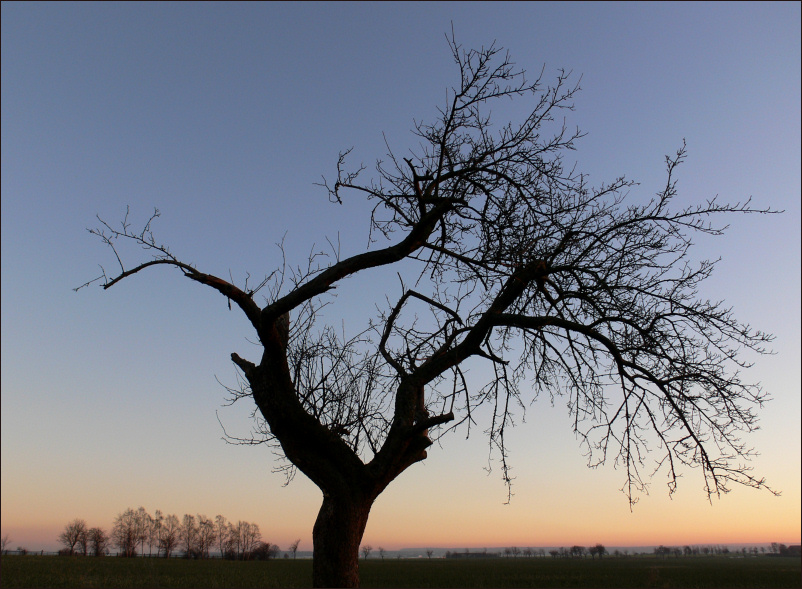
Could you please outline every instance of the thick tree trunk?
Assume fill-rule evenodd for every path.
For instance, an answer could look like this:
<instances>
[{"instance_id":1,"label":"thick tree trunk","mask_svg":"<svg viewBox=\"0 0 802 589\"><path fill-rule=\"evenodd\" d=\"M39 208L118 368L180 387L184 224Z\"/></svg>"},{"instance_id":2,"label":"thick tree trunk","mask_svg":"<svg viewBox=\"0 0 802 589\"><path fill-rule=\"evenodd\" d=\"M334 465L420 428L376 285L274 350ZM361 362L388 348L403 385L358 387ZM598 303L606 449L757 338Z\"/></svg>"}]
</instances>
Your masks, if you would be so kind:
<instances>
[{"instance_id":1,"label":"thick tree trunk","mask_svg":"<svg viewBox=\"0 0 802 589\"><path fill-rule=\"evenodd\" d=\"M358 561L360 545L367 522L373 498L337 497L324 493L323 503L313 529L313 587L359 587L359 566Z\"/></svg>"}]
</instances>

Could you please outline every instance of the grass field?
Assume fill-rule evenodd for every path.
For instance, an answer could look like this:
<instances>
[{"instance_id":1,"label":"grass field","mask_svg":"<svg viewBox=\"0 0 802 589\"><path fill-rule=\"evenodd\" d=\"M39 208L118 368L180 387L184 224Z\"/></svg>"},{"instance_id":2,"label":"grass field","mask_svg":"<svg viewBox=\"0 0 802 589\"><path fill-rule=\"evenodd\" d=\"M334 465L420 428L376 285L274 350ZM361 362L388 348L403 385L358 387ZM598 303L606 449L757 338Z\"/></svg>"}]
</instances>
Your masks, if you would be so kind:
<instances>
[{"instance_id":1,"label":"grass field","mask_svg":"<svg viewBox=\"0 0 802 589\"><path fill-rule=\"evenodd\" d=\"M492 559L476 561L432 560L370 560L360 563L362 587L537 587L606 588L610 587L715 588L802 587L802 560L795 558L658 558L637 558L592 560L550 559ZM51 556L3 556L0 562L0 585L8 587L311 587L311 560L278 560L266 562L194 561L171 559L72 558Z\"/></svg>"}]
</instances>

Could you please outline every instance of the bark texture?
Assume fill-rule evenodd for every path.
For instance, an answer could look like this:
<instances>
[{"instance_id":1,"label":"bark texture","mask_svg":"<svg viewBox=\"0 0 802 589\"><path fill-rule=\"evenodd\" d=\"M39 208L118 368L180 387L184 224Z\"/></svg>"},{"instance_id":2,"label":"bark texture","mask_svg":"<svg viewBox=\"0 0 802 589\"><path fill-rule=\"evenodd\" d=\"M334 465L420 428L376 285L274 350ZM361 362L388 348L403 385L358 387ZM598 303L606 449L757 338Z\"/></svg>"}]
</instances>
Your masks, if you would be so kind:
<instances>
[{"instance_id":1,"label":"bark texture","mask_svg":"<svg viewBox=\"0 0 802 589\"><path fill-rule=\"evenodd\" d=\"M358 587L360 579L358 557L360 544L364 533L373 499L358 496L335 497L324 493L323 502L313 529L313 586L318 587Z\"/></svg>"}]
</instances>

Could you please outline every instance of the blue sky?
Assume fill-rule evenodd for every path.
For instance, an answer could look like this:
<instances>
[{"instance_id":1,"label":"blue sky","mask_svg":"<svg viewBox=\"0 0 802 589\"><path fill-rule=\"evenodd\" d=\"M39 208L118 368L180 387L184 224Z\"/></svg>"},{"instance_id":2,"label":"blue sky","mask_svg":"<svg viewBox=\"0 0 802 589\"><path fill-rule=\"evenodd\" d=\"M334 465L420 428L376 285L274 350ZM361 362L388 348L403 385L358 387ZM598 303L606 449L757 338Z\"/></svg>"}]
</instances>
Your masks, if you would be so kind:
<instances>
[{"instance_id":1,"label":"blue sky","mask_svg":"<svg viewBox=\"0 0 802 589\"><path fill-rule=\"evenodd\" d=\"M715 197L786 210L782 216L733 217L726 237L697 240L699 258L723 258L703 297L727 300L741 320L777 335L774 356L757 359L749 378L762 382L775 399L761 412L763 429L748 439L761 453L754 468L784 493L780 498L744 488L708 505L696 472L686 473L672 501L660 477L631 514L621 492L622 474L610 467L587 470L562 401L538 400L511 439L516 494L510 506L497 469L488 477L485 439L453 435L393 484L374 506L365 541L388 548L429 544L451 546L800 541L800 7L798 3L705 3L673 4L409 3L333 4L310 3L2 3L2 531L30 549L53 547L59 528L76 516L105 527L127 506L259 522L265 537L283 546L300 536L308 549L320 492L301 477L285 489L269 449L225 445L217 415L232 433L247 434L249 407L222 408L225 392L216 381L236 382L230 352L255 357L249 325L220 296L161 268L109 289L71 290L115 262L87 232L98 214L115 223L129 205L133 222L143 222L156 206L163 213L154 229L179 257L210 273L243 281L247 272L258 280L282 262L276 243L284 238L289 262L302 263L313 245L339 236L344 253L358 253L366 248L369 206L355 194L337 207L315 183L334 175L338 151L354 147L352 159L370 164L385 155L384 136L398 154L416 146L412 122L432 119L457 75L443 35L454 27L459 43L474 48L498 41L521 67L552 80L560 67L573 72L583 89L568 120L588 133L571 156L596 185L624 174L640 182L631 198L648 199L664 184L664 157L687 141L689 158L679 171L679 205ZM355 328L394 283L370 279L345 283L327 320ZM499 123L522 115L528 104L519 100L493 111Z\"/></svg>"}]
</instances>

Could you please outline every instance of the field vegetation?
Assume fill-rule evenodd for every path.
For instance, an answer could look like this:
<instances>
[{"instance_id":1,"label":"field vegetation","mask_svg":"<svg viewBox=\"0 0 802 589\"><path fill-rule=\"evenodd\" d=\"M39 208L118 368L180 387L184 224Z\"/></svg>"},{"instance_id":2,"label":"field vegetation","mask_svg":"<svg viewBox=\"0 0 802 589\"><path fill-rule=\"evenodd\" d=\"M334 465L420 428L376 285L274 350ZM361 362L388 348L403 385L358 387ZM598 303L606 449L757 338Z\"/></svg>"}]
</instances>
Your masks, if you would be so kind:
<instances>
[{"instance_id":1,"label":"field vegetation","mask_svg":"<svg viewBox=\"0 0 802 589\"><path fill-rule=\"evenodd\" d=\"M360 562L361 583L365 587L535 587L598 588L616 587L703 588L760 588L801 587L802 559L789 557L759 557L743 558L723 557L667 558L645 557L585 559L538 559L508 558L467 560L439 559L371 559ZM2 587L312 587L312 561L307 559L282 559L257 562L143 558L26 556L8 555L2 557Z\"/></svg>"}]
</instances>

